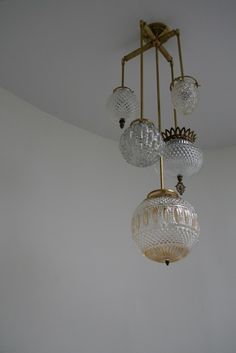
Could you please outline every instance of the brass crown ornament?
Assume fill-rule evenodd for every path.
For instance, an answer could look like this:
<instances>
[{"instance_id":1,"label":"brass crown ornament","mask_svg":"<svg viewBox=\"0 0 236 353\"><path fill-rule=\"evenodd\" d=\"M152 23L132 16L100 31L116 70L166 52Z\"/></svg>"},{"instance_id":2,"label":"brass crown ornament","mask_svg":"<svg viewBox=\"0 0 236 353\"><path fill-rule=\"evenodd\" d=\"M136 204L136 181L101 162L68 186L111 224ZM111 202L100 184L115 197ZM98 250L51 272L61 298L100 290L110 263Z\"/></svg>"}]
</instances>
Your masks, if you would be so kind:
<instances>
[{"instance_id":1,"label":"brass crown ornament","mask_svg":"<svg viewBox=\"0 0 236 353\"><path fill-rule=\"evenodd\" d=\"M175 128L171 127L171 129L165 129L164 133L163 131L162 134L163 141L166 142L173 139L178 139L178 138L189 141L189 142L194 143L196 139L197 136L195 132L189 128L187 130L185 127L181 128L177 127Z\"/></svg>"}]
</instances>

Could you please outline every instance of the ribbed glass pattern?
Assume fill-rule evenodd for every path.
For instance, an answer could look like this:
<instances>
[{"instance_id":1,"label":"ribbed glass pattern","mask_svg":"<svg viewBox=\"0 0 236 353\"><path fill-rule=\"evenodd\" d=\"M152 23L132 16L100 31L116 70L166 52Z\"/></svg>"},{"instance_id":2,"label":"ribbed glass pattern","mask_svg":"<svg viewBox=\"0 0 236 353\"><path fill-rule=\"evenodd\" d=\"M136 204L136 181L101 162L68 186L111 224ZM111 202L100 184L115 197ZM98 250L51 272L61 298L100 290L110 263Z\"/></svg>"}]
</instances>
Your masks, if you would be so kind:
<instances>
[{"instance_id":1,"label":"ribbed glass pattern","mask_svg":"<svg viewBox=\"0 0 236 353\"><path fill-rule=\"evenodd\" d=\"M145 199L137 208L134 213L132 220L132 237L138 247L145 256L151 260L166 263L177 261L184 257L188 254L192 247L198 240L200 230L196 213L193 207L188 202L181 199L169 196L161 196L163 197L149 198Z\"/></svg>"},{"instance_id":2,"label":"ribbed glass pattern","mask_svg":"<svg viewBox=\"0 0 236 353\"><path fill-rule=\"evenodd\" d=\"M177 112L181 113L185 115L190 114L194 110L197 105L199 98L199 92L198 87L194 79L193 79L189 77L184 77L184 80L180 79L174 82L171 92L172 103Z\"/></svg>"},{"instance_id":3,"label":"ribbed glass pattern","mask_svg":"<svg viewBox=\"0 0 236 353\"><path fill-rule=\"evenodd\" d=\"M144 120L144 121L137 120L130 125L124 132L121 136L119 146L121 152L123 157L128 163L138 167L145 167L150 166L156 163L159 159L159 157L163 150L164 143L161 136L158 130L152 122Z\"/></svg>"},{"instance_id":4,"label":"ribbed glass pattern","mask_svg":"<svg viewBox=\"0 0 236 353\"><path fill-rule=\"evenodd\" d=\"M121 119L124 119L124 121L137 118L139 115L139 105L138 100L136 96L130 88L126 87L119 87L114 90L114 91L109 97L106 104L107 110L112 120L118 125Z\"/></svg>"},{"instance_id":5,"label":"ribbed glass pattern","mask_svg":"<svg viewBox=\"0 0 236 353\"><path fill-rule=\"evenodd\" d=\"M165 170L168 175L175 176L179 175L186 176L190 176L195 173L199 171L202 165L203 161L203 155L201 150L192 143L186 140L180 138L176 138L166 142L164 151L163 153Z\"/></svg>"}]
</instances>

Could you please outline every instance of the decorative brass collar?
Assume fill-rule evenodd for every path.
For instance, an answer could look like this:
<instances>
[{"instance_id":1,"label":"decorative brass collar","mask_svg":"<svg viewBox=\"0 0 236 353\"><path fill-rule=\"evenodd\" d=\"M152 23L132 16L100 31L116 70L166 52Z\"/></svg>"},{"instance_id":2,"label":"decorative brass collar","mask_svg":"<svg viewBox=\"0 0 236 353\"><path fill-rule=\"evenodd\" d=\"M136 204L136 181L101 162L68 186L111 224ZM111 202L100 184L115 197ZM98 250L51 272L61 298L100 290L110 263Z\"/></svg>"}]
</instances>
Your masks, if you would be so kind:
<instances>
[{"instance_id":1,"label":"decorative brass collar","mask_svg":"<svg viewBox=\"0 0 236 353\"><path fill-rule=\"evenodd\" d=\"M175 128L172 127L170 130L166 129L163 133L162 131L162 137L164 141L165 142L166 142L172 139L183 139L193 143L196 139L196 135L197 136L195 132L189 128L187 129L184 127L180 129L179 127Z\"/></svg>"},{"instance_id":2,"label":"decorative brass collar","mask_svg":"<svg viewBox=\"0 0 236 353\"><path fill-rule=\"evenodd\" d=\"M119 86L113 89L113 93L117 91L119 89L124 88L122 89L127 89L131 92L133 93L134 91L128 87L126 86Z\"/></svg>"},{"instance_id":3,"label":"decorative brass collar","mask_svg":"<svg viewBox=\"0 0 236 353\"><path fill-rule=\"evenodd\" d=\"M179 195L174 191L170 189L157 189L159 190L154 190L150 192L147 196L147 199L155 198L160 197L164 197L166 196L175 198L179 198Z\"/></svg>"},{"instance_id":4,"label":"decorative brass collar","mask_svg":"<svg viewBox=\"0 0 236 353\"><path fill-rule=\"evenodd\" d=\"M154 123L148 119L146 118L140 119L142 118L139 118L134 120L130 123L130 127L131 126L137 123L151 124L154 125Z\"/></svg>"},{"instance_id":5,"label":"decorative brass collar","mask_svg":"<svg viewBox=\"0 0 236 353\"><path fill-rule=\"evenodd\" d=\"M197 80L194 77L187 75L183 76L184 77L180 76L173 79L170 85L170 89L171 91L174 86L176 82L180 81L184 81L185 78L191 79L192 81L196 86L197 87L201 86L200 85Z\"/></svg>"}]
</instances>

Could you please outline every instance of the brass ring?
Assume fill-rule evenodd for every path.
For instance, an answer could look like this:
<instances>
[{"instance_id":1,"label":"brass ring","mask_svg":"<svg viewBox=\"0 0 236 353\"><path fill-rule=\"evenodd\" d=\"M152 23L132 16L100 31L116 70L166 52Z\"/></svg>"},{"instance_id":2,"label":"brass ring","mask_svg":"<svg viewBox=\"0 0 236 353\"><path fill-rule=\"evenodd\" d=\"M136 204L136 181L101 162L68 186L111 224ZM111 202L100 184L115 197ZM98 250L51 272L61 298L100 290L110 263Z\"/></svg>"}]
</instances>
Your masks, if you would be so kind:
<instances>
[{"instance_id":1,"label":"brass ring","mask_svg":"<svg viewBox=\"0 0 236 353\"><path fill-rule=\"evenodd\" d=\"M183 81L184 79L185 78L191 78L194 82L197 87L198 87L200 86L198 82L194 77L187 75L184 76L184 77L180 76L176 77L170 84L170 89L171 91L173 87L175 82L178 81Z\"/></svg>"}]
</instances>

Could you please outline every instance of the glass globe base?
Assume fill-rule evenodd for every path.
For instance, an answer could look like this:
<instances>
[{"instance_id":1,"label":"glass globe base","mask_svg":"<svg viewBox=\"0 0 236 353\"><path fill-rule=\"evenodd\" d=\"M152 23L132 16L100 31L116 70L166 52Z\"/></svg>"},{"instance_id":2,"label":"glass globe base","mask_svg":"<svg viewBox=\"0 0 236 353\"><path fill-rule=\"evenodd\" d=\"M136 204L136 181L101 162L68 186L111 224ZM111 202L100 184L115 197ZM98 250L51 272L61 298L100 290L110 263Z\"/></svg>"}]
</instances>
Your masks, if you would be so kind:
<instances>
[{"instance_id":1,"label":"glass globe base","mask_svg":"<svg viewBox=\"0 0 236 353\"><path fill-rule=\"evenodd\" d=\"M153 261L161 263L165 263L167 266L170 263L178 261L187 256L190 250L185 246L175 243L177 244L172 244L171 248L167 245L158 246L148 249L144 252L145 257Z\"/></svg>"},{"instance_id":2,"label":"glass globe base","mask_svg":"<svg viewBox=\"0 0 236 353\"><path fill-rule=\"evenodd\" d=\"M197 232L191 231L184 226L178 225L170 225L169 228L166 224L165 226L155 230L155 232L150 231L149 237L153 239L158 239L157 244L154 242L148 246L148 240L146 244L147 246L143 248L143 255L149 259L156 262L163 263L170 263L178 261L182 259L188 255L191 249L192 245L197 237ZM148 234L142 233L139 235L144 239ZM141 239L139 239L140 244Z\"/></svg>"}]
</instances>

